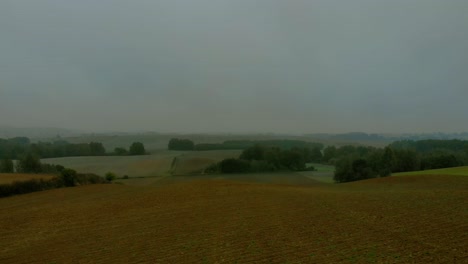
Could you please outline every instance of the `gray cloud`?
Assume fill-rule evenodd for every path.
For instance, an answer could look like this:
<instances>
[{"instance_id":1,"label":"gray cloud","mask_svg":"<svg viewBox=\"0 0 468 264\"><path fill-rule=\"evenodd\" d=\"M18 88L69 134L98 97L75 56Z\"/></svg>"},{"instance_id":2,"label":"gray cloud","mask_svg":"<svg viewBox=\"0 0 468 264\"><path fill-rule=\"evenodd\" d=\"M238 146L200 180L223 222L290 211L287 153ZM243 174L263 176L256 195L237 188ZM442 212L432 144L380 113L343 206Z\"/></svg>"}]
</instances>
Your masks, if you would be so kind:
<instances>
[{"instance_id":1,"label":"gray cloud","mask_svg":"<svg viewBox=\"0 0 468 264\"><path fill-rule=\"evenodd\" d=\"M23 0L2 0L0 4L0 119L1 125L66 127L97 131L114 130L146 130L192 132L331 132L354 131L389 132L454 131L467 130L468 66L468 3L463 0L353 0L297 0L293 1L265 0L136 1L110 0L93 1Z\"/></svg>"}]
</instances>

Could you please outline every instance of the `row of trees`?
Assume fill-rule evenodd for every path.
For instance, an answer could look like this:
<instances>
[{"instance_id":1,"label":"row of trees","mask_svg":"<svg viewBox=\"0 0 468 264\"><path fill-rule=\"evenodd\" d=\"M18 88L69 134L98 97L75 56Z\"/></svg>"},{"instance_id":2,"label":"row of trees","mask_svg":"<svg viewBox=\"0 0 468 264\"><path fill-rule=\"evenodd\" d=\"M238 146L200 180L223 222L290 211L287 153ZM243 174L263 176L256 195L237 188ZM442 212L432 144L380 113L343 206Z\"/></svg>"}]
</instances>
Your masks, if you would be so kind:
<instances>
[{"instance_id":1,"label":"row of trees","mask_svg":"<svg viewBox=\"0 0 468 264\"><path fill-rule=\"evenodd\" d=\"M185 139L173 138L169 141L168 145L168 149L171 150L186 151L190 151L194 150L194 146L195 146L194 142L188 139Z\"/></svg>"},{"instance_id":2,"label":"row of trees","mask_svg":"<svg viewBox=\"0 0 468 264\"><path fill-rule=\"evenodd\" d=\"M313 162L319 162L336 166L334 178L336 182L346 182L372 178L390 176L392 173L462 166L468 164L468 141L452 140L425 140L420 142L407 141L394 143L384 148L379 148L363 146L345 146L341 147L329 146L321 151L317 148L300 148L282 149L277 147L265 146L257 144L244 150L238 159L226 159L209 167L206 172L236 173L287 170L299 171L306 169L306 163Z\"/></svg>"},{"instance_id":3,"label":"row of trees","mask_svg":"<svg viewBox=\"0 0 468 264\"><path fill-rule=\"evenodd\" d=\"M30 153L28 153L16 162L16 164L10 159L2 159L0 162L0 173L12 173L16 172L21 173L58 173L62 171L64 167L60 165L52 165L41 162L38 156Z\"/></svg>"},{"instance_id":4,"label":"row of trees","mask_svg":"<svg viewBox=\"0 0 468 264\"><path fill-rule=\"evenodd\" d=\"M391 175L391 173L423 170L453 167L468 165L468 148L462 147L467 145L468 141L438 140L425 140L421 142L406 141L402 142L396 142L382 149L370 147L363 147L345 146L340 148L332 147L328 147L324 149L323 161L336 166L335 177L335 181L340 182L346 182L378 177L383 177ZM440 146L450 146L446 149L441 149Z\"/></svg>"},{"instance_id":5,"label":"row of trees","mask_svg":"<svg viewBox=\"0 0 468 264\"><path fill-rule=\"evenodd\" d=\"M0 159L19 159L30 153L41 158L66 157L73 156L94 156L117 155L142 155L147 153L142 142L133 142L127 151L125 148L116 148L113 153L107 153L102 143L96 142L74 144L62 140L51 142L45 142L31 143L30 138L20 137L9 139L0 139Z\"/></svg>"},{"instance_id":6,"label":"row of trees","mask_svg":"<svg viewBox=\"0 0 468 264\"><path fill-rule=\"evenodd\" d=\"M258 144L244 150L238 159L225 159L218 163L212 165L204 171L210 173L215 173L219 172L224 173L264 172L267 172L283 170L300 171L313 169L313 167L306 168L306 162L312 162L311 157L313 157L310 149L303 148L281 149L277 147L271 147L259 145Z\"/></svg>"},{"instance_id":7,"label":"row of trees","mask_svg":"<svg viewBox=\"0 0 468 264\"><path fill-rule=\"evenodd\" d=\"M126 149L121 147L118 147L114 149L114 153L113 154L118 156L135 155L143 155L147 154L146 150L143 143L139 142L135 142L130 145L129 150Z\"/></svg>"},{"instance_id":8,"label":"row of trees","mask_svg":"<svg viewBox=\"0 0 468 264\"><path fill-rule=\"evenodd\" d=\"M0 184L0 197L4 197L21 194L65 187L71 187L79 185L96 184L105 183L110 181L106 180L99 176L94 174L81 174L71 169L60 167L60 171L58 172L56 177L47 180L43 179L34 179L23 181L16 181L12 183L8 184ZM48 165L52 167L54 165Z\"/></svg>"},{"instance_id":9,"label":"row of trees","mask_svg":"<svg viewBox=\"0 0 468 264\"><path fill-rule=\"evenodd\" d=\"M316 155L322 155L321 151L324 146L320 143L309 142L297 140L259 140L255 141L251 140L233 140L225 141L221 143L205 143L195 144L191 139L186 139L172 138L168 144L168 149L171 150L199 151L220 150L243 150L251 147L256 145L260 145L270 147L276 147L282 149L302 148L307 149L313 149Z\"/></svg>"}]
</instances>

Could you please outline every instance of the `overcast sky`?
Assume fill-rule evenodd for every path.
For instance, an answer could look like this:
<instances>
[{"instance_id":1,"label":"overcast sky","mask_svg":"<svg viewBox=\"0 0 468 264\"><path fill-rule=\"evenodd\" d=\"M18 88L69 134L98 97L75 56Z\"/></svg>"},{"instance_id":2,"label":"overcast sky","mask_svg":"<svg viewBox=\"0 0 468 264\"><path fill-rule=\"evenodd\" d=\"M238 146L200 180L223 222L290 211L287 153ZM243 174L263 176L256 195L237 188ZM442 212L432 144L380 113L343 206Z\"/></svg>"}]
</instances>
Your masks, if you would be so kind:
<instances>
[{"instance_id":1,"label":"overcast sky","mask_svg":"<svg viewBox=\"0 0 468 264\"><path fill-rule=\"evenodd\" d=\"M452 132L468 130L468 1L464 0L169 0L0 0L0 125L26 127L32 126L73 128L88 131L230 132L260 132L297 133L362 131L369 132Z\"/></svg>"}]
</instances>

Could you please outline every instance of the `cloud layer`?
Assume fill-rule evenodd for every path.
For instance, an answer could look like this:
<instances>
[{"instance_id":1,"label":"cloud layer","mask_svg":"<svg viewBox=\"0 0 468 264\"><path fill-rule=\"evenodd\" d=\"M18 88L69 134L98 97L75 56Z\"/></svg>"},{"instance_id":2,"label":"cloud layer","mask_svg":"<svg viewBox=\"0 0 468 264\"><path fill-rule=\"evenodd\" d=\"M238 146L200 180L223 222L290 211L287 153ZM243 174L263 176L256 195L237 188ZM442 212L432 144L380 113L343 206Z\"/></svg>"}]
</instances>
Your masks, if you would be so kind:
<instances>
[{"instance_id":1,"label":"cloud layer","mask_svg":"<svg viewBox=\"0 0 468 264\"><path fill-rule=\"evenodd\" d=\"M96 131L122 130L129 131L145 130L187 132L265 132L292 133L356 131L389 132L468 131L468 51L468 3L464 0L352 0L291 0L205 0L129 1L119 0L83 1L61 0L2 0L0 4L0 121L2 125L21 126L54 126Z\"/></svg>"}]
</instances>

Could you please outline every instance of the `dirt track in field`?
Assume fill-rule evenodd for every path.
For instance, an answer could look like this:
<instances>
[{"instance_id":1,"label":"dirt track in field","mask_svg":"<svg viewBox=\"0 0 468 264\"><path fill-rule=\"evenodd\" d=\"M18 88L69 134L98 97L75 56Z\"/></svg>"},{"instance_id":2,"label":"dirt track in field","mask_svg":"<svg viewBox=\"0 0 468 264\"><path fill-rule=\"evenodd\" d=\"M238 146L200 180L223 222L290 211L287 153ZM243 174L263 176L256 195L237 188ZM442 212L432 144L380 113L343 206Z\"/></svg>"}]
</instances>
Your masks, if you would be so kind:
<instances>
[{"instance_id":1,"label":"dirt track in field","mask_svg":"<svg viewBox=\"0 0 468 264\"><path fill-rule=\"evenodd\" d=\"M97 185L54 190L0 199L0 263L468 263L468 178L462 177L415 176L411 178L394 177L339 185L320 184L304 186L250 183L208 179L185 182L174 182L151 186Z\"/></svg>"}]
</instances>

